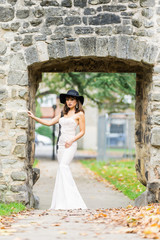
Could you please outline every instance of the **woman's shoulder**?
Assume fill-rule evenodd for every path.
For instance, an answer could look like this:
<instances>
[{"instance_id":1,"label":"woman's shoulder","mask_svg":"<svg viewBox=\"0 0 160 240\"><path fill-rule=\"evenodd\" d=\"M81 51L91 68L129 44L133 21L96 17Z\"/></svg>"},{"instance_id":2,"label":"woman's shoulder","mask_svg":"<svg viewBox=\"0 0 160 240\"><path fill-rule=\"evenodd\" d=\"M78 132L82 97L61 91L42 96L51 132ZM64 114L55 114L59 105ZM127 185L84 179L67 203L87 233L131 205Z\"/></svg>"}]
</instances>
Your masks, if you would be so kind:
<instances>
[{"instance_id":1,"label":"woman's shoulder","mask_svg":"<svg viewBox=\"0 0 160 240\"><path fill-rule=\"evenodd\" d=\"M81 111L76 114L80 117L83 117L85 115L83 111Z\"/></svg>"}]
</instances>

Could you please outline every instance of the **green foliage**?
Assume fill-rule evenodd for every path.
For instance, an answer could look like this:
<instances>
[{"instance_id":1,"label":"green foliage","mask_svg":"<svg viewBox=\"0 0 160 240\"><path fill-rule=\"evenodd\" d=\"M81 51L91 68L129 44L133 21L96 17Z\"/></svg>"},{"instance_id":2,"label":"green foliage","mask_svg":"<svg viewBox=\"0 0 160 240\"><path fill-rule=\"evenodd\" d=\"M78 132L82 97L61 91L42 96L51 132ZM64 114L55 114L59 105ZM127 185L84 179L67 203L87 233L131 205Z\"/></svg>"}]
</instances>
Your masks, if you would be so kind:
<instances>
[{"instance_id":1,"label":"green foliage","mask_svg":"<svg viewBox=\"0 0 160 240\"><path fill-rule=\"evenodd\" d=\"M104 109L108 110L108 113L114 112L126 109L130 107L134 109L135 87L136 82L134 77L136 77L134 73L97 73L71 72L69 73L47 73L43 74L43 80L50 90L50 91L46 93L54 93L59 95L60 89L68 90L72 88L78 90L80 94L89 99L94 103L96 103L99 109ZM130 95L134 103L130 104L125 101L125 95ZM36 96L40 96L40 92L39 94Z\"/></svg>"},{"instance_id":2,"label":"green foliage","mask_svg":"<svg viewBox=\"0 0 160 240\"><path fill-rule=\"evenodd\" d=\"M26 207L21 203L15 202L13 202L8 204L2 203L0 203L0 216L7 215L11 215L13 213L17 213L26 209Z\"/></svg>"},{"instance_id":3,"label":"green foliage","mask_svg":"<svg viewBox=\"0 0 160 240\"><path fill-rule=\"evenodd\" d=\"M133 200L138 197L141 193L145 191L146 188L138 181L135 170L135 162L133 161L129 161L125 160L121 161L111 161L107 163L103 161L89 160L82 160L81 162L88 168L99 175L106 179L106 180L112 184L125 195L129 197L129 198Z\"/></svg>"},{"instance_id":4,"label":"green foliage","mask_svg":"<svg viewBox=\"0 0 160 240\"><path fill-rule=\"evenodd\" d=\"M50 127L46 126L41 126L35 130L38 134L48 137L51 139L52 139L52 131Z\"/></svg>"},{"instance_id":5,"label":"green foliage","mask_svg":"<svg viewBox=\"0 0 160 240\"><path fill-rule=\"evenodd\" d=\"M41 109L39 108L41 108L39 103L38 102L36 98L36 114L35 115L40 118L42 116Z\"/></svg>"},{"instance_id":6,"label":"green foliage","mask_svg":"<svg viewBox=\"0 0 160 240\"><path fill-rule=\"evenodd\" d=\"M35 159L32 167L33 167L33 168L37 166L38 162L39 162L38 159Z\"/></svg>"}]
</instances>

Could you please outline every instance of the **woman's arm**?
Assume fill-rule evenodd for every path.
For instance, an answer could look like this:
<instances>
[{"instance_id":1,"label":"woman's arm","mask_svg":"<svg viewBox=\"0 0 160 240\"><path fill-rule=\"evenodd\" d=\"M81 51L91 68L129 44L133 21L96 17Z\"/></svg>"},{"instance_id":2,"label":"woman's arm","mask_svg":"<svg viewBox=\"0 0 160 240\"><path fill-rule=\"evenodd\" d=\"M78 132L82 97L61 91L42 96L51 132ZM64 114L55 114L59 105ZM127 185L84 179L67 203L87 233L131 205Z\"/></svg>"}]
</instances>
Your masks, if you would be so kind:
<instances>
[{"instance_id":1,"label":"woman's arm","mask_svg":"<svg viewBox=\"0 0 160 240\"><path fill-rule=\"evenodd\" d=\"M61 115L61 114L58 115L50 120L47 120L36 117L31 111L28 111L28 116L29 116L38 122L44 125L49 126L56 124L58 122Z\"/></svg>"},{"instance_id":2,"label":"woman's arm","mask_svg":"<svg viewBox=\"0 0 160 240\"><path fill-rule=\"evenodd\" d=\"M70 147L74 141L76 141L80 138L85 134L85 116L83 112L80 112L79 117L79 125L80 131L71 141L67 141L65 145L65 147Z\"/></svg>"}]
</instances>

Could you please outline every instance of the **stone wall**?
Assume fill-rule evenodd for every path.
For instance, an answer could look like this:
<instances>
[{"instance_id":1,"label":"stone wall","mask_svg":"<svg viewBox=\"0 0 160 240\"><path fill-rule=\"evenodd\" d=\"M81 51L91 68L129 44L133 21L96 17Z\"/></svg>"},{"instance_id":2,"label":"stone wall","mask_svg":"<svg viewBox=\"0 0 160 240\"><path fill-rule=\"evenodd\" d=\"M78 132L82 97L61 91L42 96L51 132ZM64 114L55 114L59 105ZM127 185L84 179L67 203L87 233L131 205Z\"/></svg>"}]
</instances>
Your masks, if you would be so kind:
<instances>
[{"instance_id":1,"label":"stone wall","mask_svg":"<svg viewBox=\"0 0 160 240\"><path fill-rule=\"evenodd\" d=\"M0 115L0 156L1 160L0 167L0 201L7 202L15 200L23 202L28 206L35 206L37 201L31 190L35 181L35 171L32 167L34 159L34 121L28 118L27 109L35 111L35 95L43 72L97 71L101 72L137 72L136 125L136 136L137 152L136 169L139 180L148 187L147 194L151 193L155 197L155 201L159 201L159 188L160 170L159 166L160 146L159 138L160 110L159 106L160 70L159 44L160 34L160 0L56 0L0 0Z\"/></svg>"}]
</instances>

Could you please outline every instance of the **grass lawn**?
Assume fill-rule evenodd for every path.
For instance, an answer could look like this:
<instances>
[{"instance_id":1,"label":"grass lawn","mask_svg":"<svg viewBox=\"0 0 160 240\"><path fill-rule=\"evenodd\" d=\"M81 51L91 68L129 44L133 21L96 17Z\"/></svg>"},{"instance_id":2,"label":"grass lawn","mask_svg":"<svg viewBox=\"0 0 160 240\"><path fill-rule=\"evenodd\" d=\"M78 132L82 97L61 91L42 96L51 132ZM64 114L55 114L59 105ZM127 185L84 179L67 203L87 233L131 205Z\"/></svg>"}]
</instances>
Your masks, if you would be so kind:
<instances>
[{"instance_id":1,"label":"grass lawn","mask_svg":"<svg viewBox=\"0 0 160 240\"><path fill-rule=\"evenodd\" d=\"M6 204L4 203L0 203L0 216L6 215L10 215L14 213L17 213L21 211L26 210L26 207L21 203L13 202L11 203Z\"/></svg>"},{"instance_id":2,"label":"grass lawn","mask_svg":"<svg viewBox=\"0 0 160 240\"><path fill-rule=\"evenodd\" d=\"M135 170L135 162L130 160L111 161L106 163L107 162L101 161L97 161L93 159L94 160L81 160L81 163L91 170L104 178L109 182L112 184L125 195L131 199L133 200L138 197L141 193L145 191L146 189L137 179L136 173Z\"/></svg>"}]
</instances>

